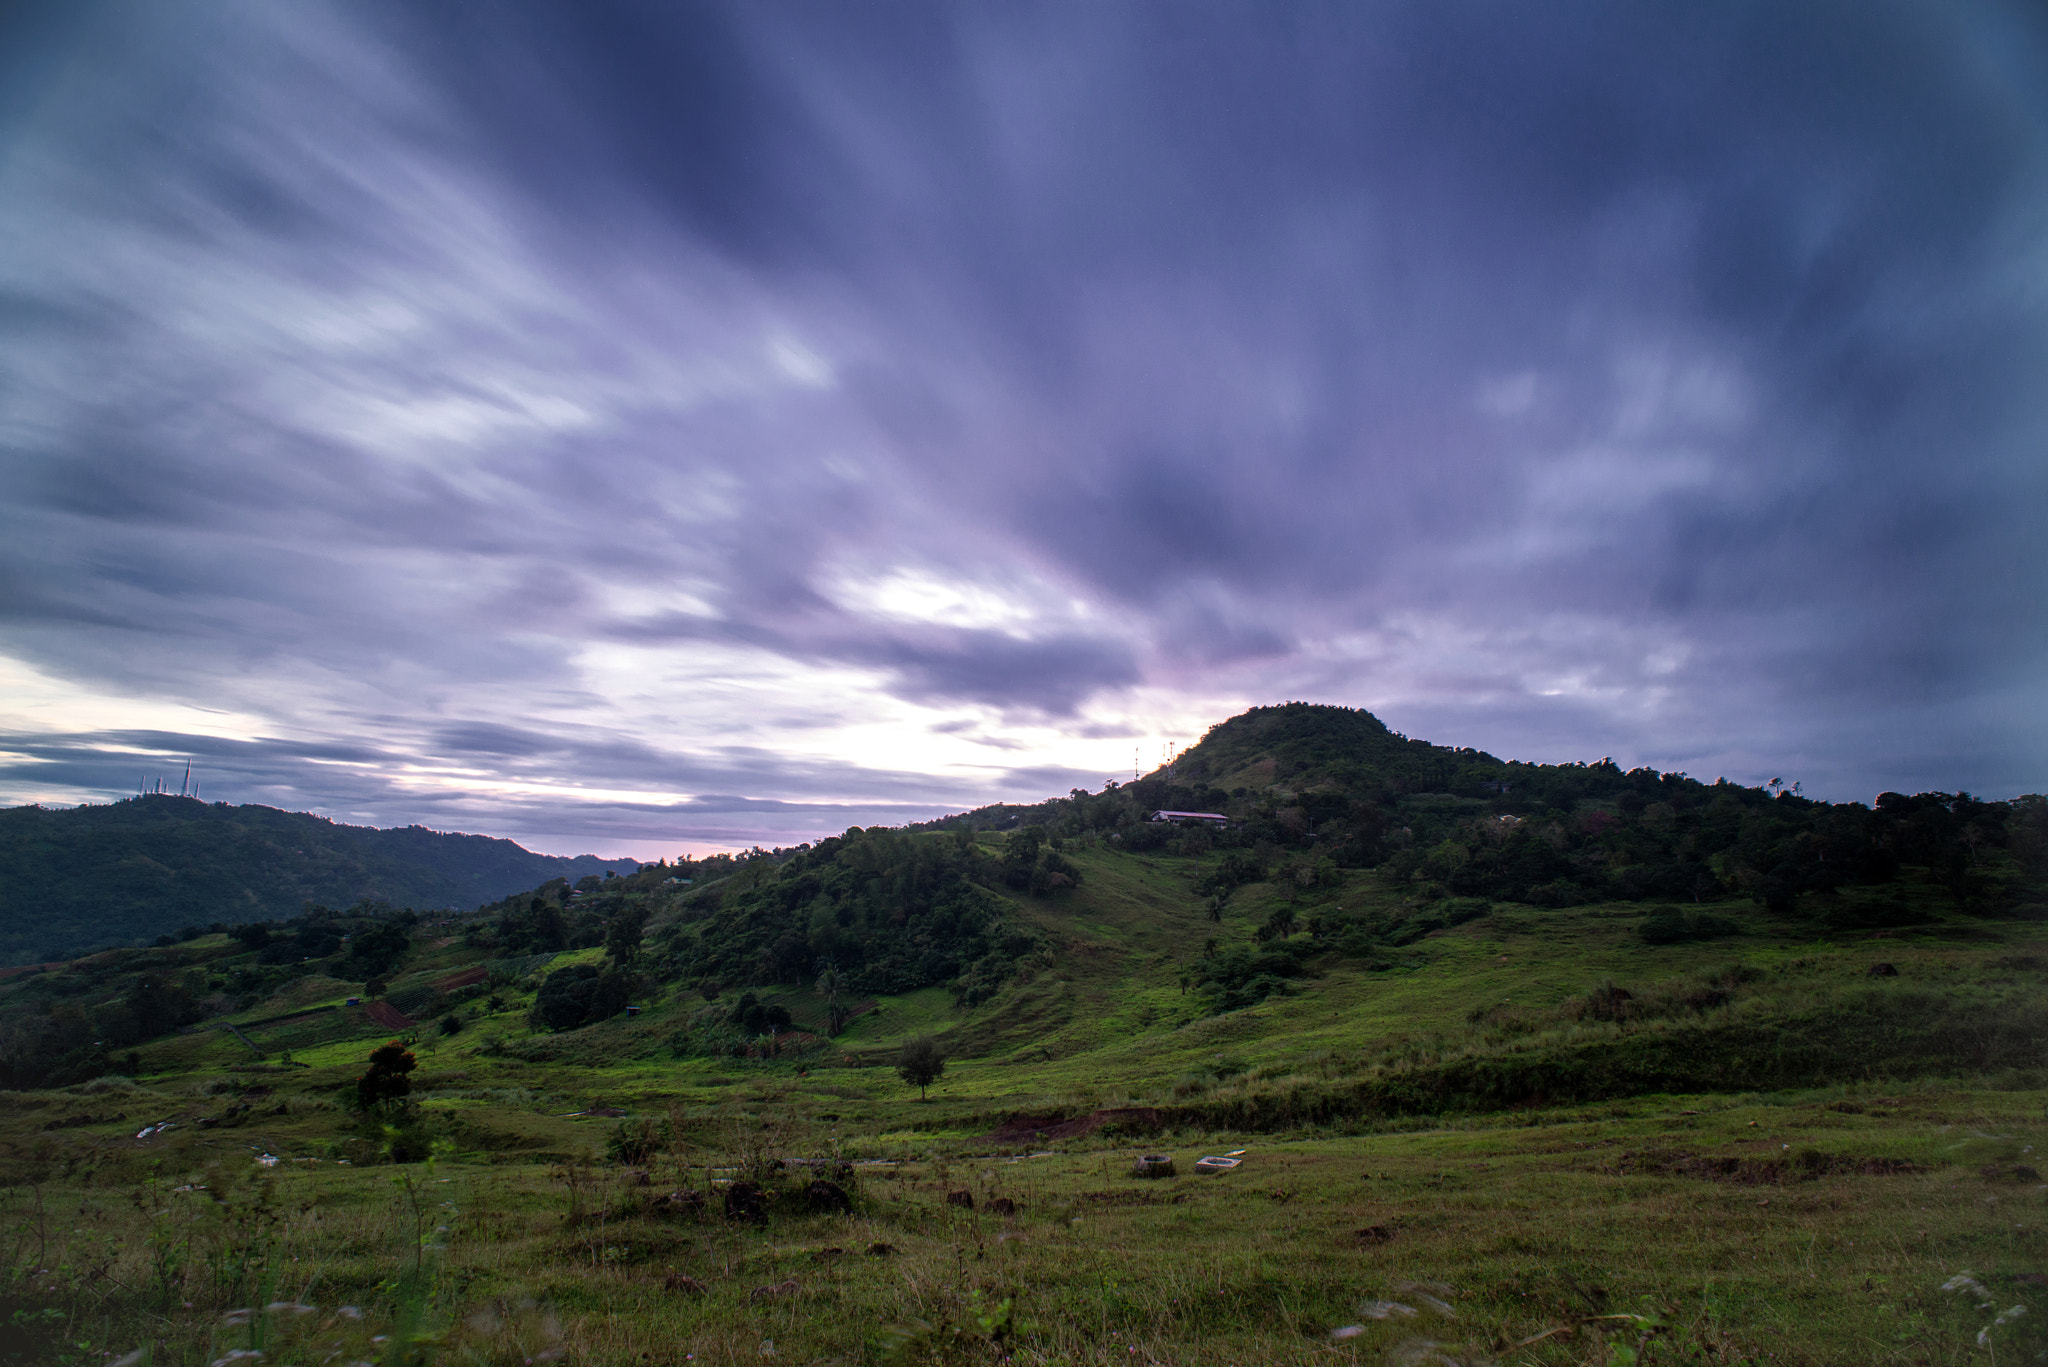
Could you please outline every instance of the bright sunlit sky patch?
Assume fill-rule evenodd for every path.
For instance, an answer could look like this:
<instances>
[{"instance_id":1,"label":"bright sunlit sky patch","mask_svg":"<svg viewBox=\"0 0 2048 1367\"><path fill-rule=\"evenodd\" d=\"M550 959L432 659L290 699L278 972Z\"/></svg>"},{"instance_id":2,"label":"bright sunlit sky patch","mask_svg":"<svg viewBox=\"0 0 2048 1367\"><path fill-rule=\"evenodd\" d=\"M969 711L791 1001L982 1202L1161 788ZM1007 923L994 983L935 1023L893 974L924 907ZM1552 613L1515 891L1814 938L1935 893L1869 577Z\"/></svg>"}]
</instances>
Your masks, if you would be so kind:
<instances>
[{"instance_id":1,"label":"bright sunlit sky patch","mask_svg":"<svg viewBox=\"0 0 2048 1367\"><path fill-rule=\"evenodd\" d=\"M449 3L42 0L0 16L0 800L103 801L191 763L209 797L511 836L546 852L653 855L777 843L1124 779L1243 707L1298 698L1366 706L1406 733L1539 761L1601 758L1866 800L1883 787L2010 793L2048 788L2048 35L2037 7L1991 3L1818 5L1059 3Z\"/></svg>"}]
</instances>

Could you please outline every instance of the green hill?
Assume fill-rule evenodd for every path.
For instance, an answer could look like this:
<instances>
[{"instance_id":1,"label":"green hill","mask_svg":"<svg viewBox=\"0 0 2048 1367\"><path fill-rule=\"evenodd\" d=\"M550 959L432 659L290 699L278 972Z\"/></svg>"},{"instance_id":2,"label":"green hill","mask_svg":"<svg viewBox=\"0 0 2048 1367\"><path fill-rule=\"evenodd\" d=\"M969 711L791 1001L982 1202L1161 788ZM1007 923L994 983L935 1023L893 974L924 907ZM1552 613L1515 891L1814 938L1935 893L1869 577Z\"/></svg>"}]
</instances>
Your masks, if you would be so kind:
<instances>
[{"instance_id":1,"label":"green hill","mask_svg":"<svg viewBox=\"0 0 2048 1367\"><path fill-rule=\"evenodd\" d=\"M348 826L312 815L254 805L234 806L169 795L149 795L114 803L63 809L30 806L0 811L0 965L50 961L101 946L147 940L191 927L296 917L308 903L345 907L367 901L414 907L471 907L554 878L633 870L637 861L540 856L508 840L410 827L389 829Z\"/></svg>"},{"instance_id":2,"label":"green hill","mask_svg":"<svg viewBox=\"0 0 2048 1367\"><path fill-rule=\"evenodd\" d=\"M918 830L852 830L809 846L539 883L462 914L313 910L278 924L0 975L0 1171L62 1197L66 1226L115 1261L22 1281L21 1305L77 1342L175 1344L181 1361L210 1361L233 1338L294 1361L346 1342L367 1361L424 1325L469 1358L788 1361L1330 1361L1526 1362L1965 1361L1984 1332L2022 1358L2042 1347L2036 1153L2048 1142L2042 800L1886 794L1871 808L1598 764L1533 767L1402 739L1363 713L1290 704L1227 721L1169 771L1039 804L979 809ZM925 1099L890 1066L927 1039L946 1064ZM261 1289L274 1274L363 1316L322 1318ZM1159 807L1225 811L1224 829L1150 821ZM373 1052L405 1070L399 1097L368 1089ZM1997 1288L2003 1328L1956 1289ZM1236 1153L1243 1170L1197 1176L1195 1157ZM1135 1176L1136 1153L1174 1157L1176 1174ZM1658 890L1673 868L1694 878L1679 897Z\"/></svg>"},{"instance_id":3,"label":"green hill","mask_svg":"<svg viewBox=\"0 0 2048 1367\"><path fill-rule=\"evenodd\" d=\"M906 1020L952 1033L977 1056L1080 1060L1128 1079L1178 1077L1221 1020L1305 1018L1286 1027L1229 1028L1287 1054L1320 1035L1326 1005L1336 1034L1386 1035L1390 985L1420 980L1432 985L1397 1014L1494 1061L1447 1072L1404 1102L1354 1087L1342 1109L1472 1104L1528 1092L1630 1093L1679 1076L1714 1087L1733 1057L1756 1075L1756 1040L1692 1029L1724 1004L1748 1000L1747 1029L1788 1030L1808 1007L1774 1003L1740 965L1750 946L1883 937L1901 942L2003 941L1999 928L2047 921L2048 804L2035 797L1988 803L1963 794L1882 795L1874 808L1598 763L1539 767L1405 739L1362 711L1293 703L1229 719L1170 767L1137 782L1032 805L985 808L911 830L855 830L794 849L642 867L624 877L570 879L509 842L408 831L364 831L271 811L157 798L70 813L6 812L0 832L18 850L27 831L93 830L107 853L73 873L78 906L87 887L199 886L225 862L176 875L177 842L234 852L245 877L311 902L325 889L304 871L314 855L362 880L361 851L458 851L477 857L466 872L510 882L522 855L546 880L450 920L419 981L390 987L405 1013L437 1016L461 1002L432 985L458 970L498 984L497 1008L547 1032L528 1052L602 1063L618 1045L587 1035L636 1000L647 1005L626 1036L676 1058L750 1058L799 1021L809 1032L892 1049ZM212 950L247 966L179 978L192 1001L264 1003L308 976L355 983L391 976L383 961L364 965L375 908L313 908L261 938ZM153 1001L130 1002L134 982L162 967L146 953L117 973L82 969L91 991L49 974L0 1003L98 997L106 1029L79 1024L63 1050L23 1044L21 1079L91 1036L113 1036L66 1068L90 1072L165 1018ZM1460 947L1514 944L1516 962L1552 961L1560 975L1543 1008L1484 999L1493 971ZM1978 1005L1965 993L1895 1037L1891 1065L1937 1068ZM1772 1047L1787 1080L1819 1081L1866 1046L1859 1031L1807 1023L1808 1052ZM1692 1053L1586 1052L1587 1029L1656 1020ZM1599 999L1590 964L1622 981L1649 972L1657 986ZM1224 811L1227 827L1153 821L1160 808ZM411 900L475 905L446 878ZM2009 1058L2008 1042L1991 1045L1974 1067ZM336 905L367 895L346 883Z\"/></svg>"},{"instance_id":4,"label":"green hill","mask_svg":"<svg viewBox=\"0 0 2048 1367\"><path fill-rule=\"evenodd\" d=\"M1817 908L1838 931L1904 925L1920 913L1908 901L1882 897L1868 905L1839 899L1843 888L1891 888L1904 868L1921 868L1957 909L2010 917L2048 915L2048 801L2037 794L1988 803L1965 793L1879 794L1874 805L1819 803L1776 785L1755 788L1641 768L1625 772L1610 760L1552 766L1522 763L1402 737L1362 710L1290 702L1250 711L1220 724L1173 763L1134 783L1028 806L996 805L925 824L932 829L1011 830L1036 825L1055 835L1101 837L1131 851L1167 850L1191 857L1238 850L1212 873L1207 891L1226 897L1236 885L1265 878L1273 868L1307 885L1349 869L1372 869L1414 900L1493 899L1557 908L1611 900L1703 904L1734 894L1783 913ZM1232 818L1226 830L1188 829L1146 820L1156 810L1214 810Z\"/></svg>"}]
</instances>

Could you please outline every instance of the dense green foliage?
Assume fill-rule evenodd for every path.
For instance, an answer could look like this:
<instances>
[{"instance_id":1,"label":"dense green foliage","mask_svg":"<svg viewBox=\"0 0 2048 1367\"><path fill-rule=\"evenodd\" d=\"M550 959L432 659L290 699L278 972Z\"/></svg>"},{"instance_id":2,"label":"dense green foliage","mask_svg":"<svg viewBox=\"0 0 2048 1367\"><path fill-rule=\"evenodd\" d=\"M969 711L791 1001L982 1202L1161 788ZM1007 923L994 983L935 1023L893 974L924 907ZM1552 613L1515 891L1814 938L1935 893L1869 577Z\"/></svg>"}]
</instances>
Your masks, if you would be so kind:
<instances>
[{"instance_id":1,"label":"dense green foliage","mask_svg":"<svg viewBox=\"0 0 2048 1367\"><path fill-rule=\"evenodd\" d=\"M536 1023L556 1031L567 1030L609 1019L625 1009L631 996L634 982L631 976L616 966L605 968L592 964L575 964L548 974L537 995L533 1016Z\"/></svg>"},{"instance_id":2,"label":"dense green foliage","mask_svg":"<svg viewBox=\"0 0 2048 1367\"><path fill-rule=\"evenodd\" d=\"M716 992L726 985L804 983L830 965L848 990L870 994L899 993L930 985L951 985L957 998L971 1005L993 994L1019 959L1036 951L1041 941L1013 917L997 886L1052 894L1077 882L1078 869L1036 831L1021 833L1000 857L989 855L962 832L947 837L854 829L811 848L745 861L739 871L688 902L666 938L658 976L686 978Z\"/></svg>"},{"instance_id":3,"label":"dense green foliage","mask_svg":"<svg viewBox=\"0 0 2048 1367\"><path fill-rule=\"evenodd\" d=\"M316 906L287 922L243 924L201 949L186 946L230 928L217 923L208 931L186 926L177 936L163 936L154 950L112 950L74 962L58 972L31 972L20 979L0 1016L0 1087L50 1086L85 1080L119 1069L121 1051L254 1003L314 974L364 984L364 993L376 996L382 977L404 964L413 953L417 914L364 902L342 913Z\"/></svg>"},{"instance_id":4,"label":"dense green foliage","mask_svg":"<svg viewBox=\"0 0 2048 1367\"><path fill-rule=\"evenodd\" d=\"M321 817L253 805L235 806L163 794L106 804L56 810L33 806L0 810L0 964L51 961L97 947L148 940L186 926L271 920L295 916L308 904L349 905L368 899L418 907L472 907L556 876L574 877L639 867L633 862L537 855L508 840L410 827L387 830L338 824Z\"/></svg>"},{"instance_id":5,"label":"dense green foliage","mask_svg":"<svg viewBox=\"0 0 2048 1367\"><path fill-rule=\"evenodd\" d=\"M1989 803L1963 793L1881 794L1873 806L1816 802L1779 783L1752 788L1648 769L1624 770L1607 758L1590 764L1532 765L1402 737L1364 711L1291 702L1250 711L1220 724L1172 765L1140 781L1031 806L998 805L928 824L933 828L1006 829L1033 823L1056 835L1098 834L1131 851L1227 852L1204 889L1223 896L1280 862L1307 885L1318 879L1312 865L1379 869L1422 899L1475 898L1557 907L1611 900L1698 903L1738 893L1776 912L1793 912L1811 895L1892 882L1906 866L1928 869L1960 907L1985 914L2042 915L2048 871L2048 800L2036 795ZM1217 811L1232 818L1227 829L1186 828L1147 819L1159 809ZM1859 911L1864 929L1907 913Z\"/></svg>"}]
</instances>

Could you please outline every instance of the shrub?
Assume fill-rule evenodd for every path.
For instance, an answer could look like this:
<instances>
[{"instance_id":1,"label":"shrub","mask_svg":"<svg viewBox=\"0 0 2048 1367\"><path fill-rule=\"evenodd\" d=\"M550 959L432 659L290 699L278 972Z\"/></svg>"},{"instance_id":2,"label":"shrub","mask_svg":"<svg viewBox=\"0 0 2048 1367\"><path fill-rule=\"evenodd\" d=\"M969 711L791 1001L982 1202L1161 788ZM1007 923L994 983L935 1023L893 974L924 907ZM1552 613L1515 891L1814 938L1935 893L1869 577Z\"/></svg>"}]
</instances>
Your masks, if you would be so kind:
<instances>
[{"instance_id":1,"label":"shrub","mask_svg":"<svg viewBox=\"0 0 2048 1367\"><path fill-rule=\"evenodd\" d=\"M1655 907L1638 929L1639 936L1645 943L1657 945L1718 938L1741 933L1741 927L1731 919L1704 912L1690 914L1675 906Z\"/></svg>"},{"instance_id":2,"label":"shrub","mask_svg":"<svg viewBox=\"0 0 2048 1367\"><path fill-rule=\"evenodd\" d=\"M606 1152L613 1161L625 1165L639 1165L645 1163L666 1145L666 1127L650 1119L623 1120L607 1139Z\"/></svg>"},{"instance_id":3,"label":"shrub","mask_svg":"<svg viewBox=\"0 0 2048 1367\"><path fill-rule=\"evenodd\" d=\"M557 1032L576 1028L585 1023L595 996L600 970L593 964L577 964L557 970L547 975L537 994L533 1012L535 1021Z\"/></svg>"}]
</instances>

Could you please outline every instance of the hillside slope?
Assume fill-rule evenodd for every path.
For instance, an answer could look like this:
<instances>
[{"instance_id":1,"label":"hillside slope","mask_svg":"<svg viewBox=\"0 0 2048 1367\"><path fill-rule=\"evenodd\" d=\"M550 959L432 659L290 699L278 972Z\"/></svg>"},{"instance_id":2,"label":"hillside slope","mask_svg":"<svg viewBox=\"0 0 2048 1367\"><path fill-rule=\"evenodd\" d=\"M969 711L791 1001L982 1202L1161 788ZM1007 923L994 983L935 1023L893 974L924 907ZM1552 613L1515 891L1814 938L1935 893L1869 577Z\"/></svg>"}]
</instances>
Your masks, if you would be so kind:
<instances>
[{"instance_id":1,"label":"hillside slope","mask_svg":"<svg viewBox=\"0 0 2048 1367\"><path fill-rule=\"evenodd\" d=\"M367 900L416 907L471 907L553 879L635 870L637 861L541 856L508 840L413 827L384 829L343 825L321 817L255 805L233 806L168 795L151 795L106 805L53 810L32 806L0 811L0 965L52 960L96 947L173 933L184 927L296 917L307 902L342 908Z\"/></svg>"}]
</instances>

